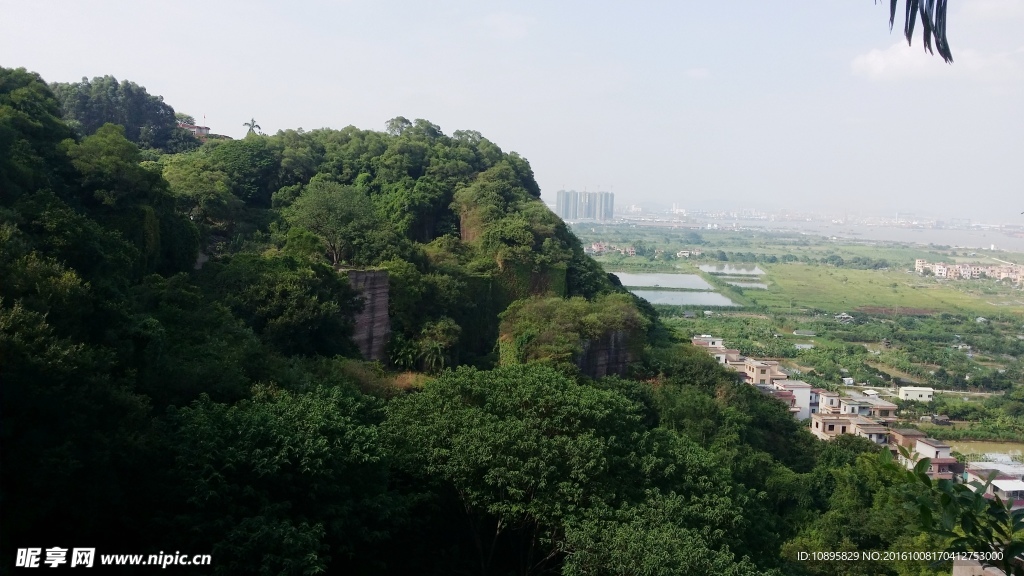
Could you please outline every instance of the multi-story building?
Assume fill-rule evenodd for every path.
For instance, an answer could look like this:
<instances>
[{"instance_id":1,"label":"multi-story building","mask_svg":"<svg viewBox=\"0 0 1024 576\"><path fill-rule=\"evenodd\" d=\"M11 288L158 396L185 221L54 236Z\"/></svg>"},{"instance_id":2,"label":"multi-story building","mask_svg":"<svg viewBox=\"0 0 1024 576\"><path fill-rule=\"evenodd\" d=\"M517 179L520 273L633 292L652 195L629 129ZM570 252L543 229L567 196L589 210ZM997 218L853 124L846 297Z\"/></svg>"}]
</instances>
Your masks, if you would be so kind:
<instances>
[{"instance_id":1,"label":"multi-story building","mask_svg":"<svg viewBox=\"0 0 1024 576\"><path fill-rule=\"evenodd\" d=\"M933 479L944 479L949 480L953 479L958 462L951 454L951 447L938 440L926 437L917 439L910 460L897 452L896 456L908 469L912 469L916 464L918 460L926 458L930 459L927 475Z\"/></svg>"},{"instance_id":2,"label":"multi-story building","mask_svg":"<svg viewBox=\"0 0 1024 576\"><path fill-rule=\"evenodd\" d=\"M788 392L792 395L793 399L791 406L797 408L793 415L799 420L805 420L811 416L811 404L812 386L805 382L798 380L792 380L780 379L772 382L772 384L776 390Z\"/></svg>"},{"instance_id":3,"label":"multi-story building","mask_svg":"<svg viewBox=\"0 0 1024 576\"><path fill-rule=\"evenodd\" d=\"M868 418L854 414L829 414L820 412L811 416L811 432L817 437L823 440L830 440L841 434L848 434L860 436L868 439L877 444L887 444L889 429Z\"/></svg>"},{"instance_id":4,"label":"multi-story building","mask_svg":"<svg viewBox=\"0 0 1024 576\"><path fill-rule=\"evenodd\" d=\"M840 397L838 393L833 392L823 389L812 389L811 403L812 413L817 412L832 414L838 414L840 407ZM817 406L815 406L815 395L817 398ZM817 411L812 409L817 407Z\"/></svg>"},{"instance_id":5,"label":"multi-story building","mask_svg":"<svg viewBox=\"0 0 1024 576\"><path fill-rule=\"evenodd\" d=\"M1014 282L1024 283L1024 265L1014 264L1007 264L989 265L976 263L948 264L943 262L931 263L923 259L916 259L914 269L917 273L921 274L930 271L938 278L953 279L978 279L985 277L1000 280L1008 279Z\"/></svg>"},{"instance_id":6,"label":"multi-story building","mask_svg":"<svg viewBox=\"0 0 1024 576\"><path fill-rule=\"evenodd\" d=\"M788 378L787 374L783 372L777 361L764 360L760 360L748 357L743 359L742 370L743 376L745 381L750 384L771 384L776 380L783 380Z\"/></svg>"},{"instance_id":7,"label":"multi-story building","mask_svg":"<svg viewBox=\"0 0 1024 576\"><path fill-rule=\"evenodd\" d=\"M898 452L898 446L902 446L908 450L913 451L918 440L926 437L925 433L915 429L895 429L890 429L890 442L893 450Z\"/></svg>"},{"instance_id":8,"label":"multi-story building","mask_svg":"<svg viewBox=\"0 0 1024 576\"><path fill-rule=\"evenodd\" d=\"M614 194L610 192L580 192L573 190L559 190L556 196L556 214L564 220L571 221L587 220L604 221L610 221L614 219Z\"/></svg>"}]
</instances>

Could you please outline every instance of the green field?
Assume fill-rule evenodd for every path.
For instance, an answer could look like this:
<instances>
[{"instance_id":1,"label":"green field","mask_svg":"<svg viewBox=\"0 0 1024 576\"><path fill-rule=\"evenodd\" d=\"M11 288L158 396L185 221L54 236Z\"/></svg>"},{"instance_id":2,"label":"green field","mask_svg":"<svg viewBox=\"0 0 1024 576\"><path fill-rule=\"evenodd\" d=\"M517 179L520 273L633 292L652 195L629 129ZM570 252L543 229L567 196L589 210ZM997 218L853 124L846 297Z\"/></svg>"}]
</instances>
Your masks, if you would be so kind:
<instances>
[{"instance_id":1,"label":"green field","mask_svg":"<svg viewBox=\"0 0 1024 576\"><path fill-rule=\"evenodd\" d=\"M897 314L900 308L921 310L997 317L1012 316L1024 316L1024 292L989 281L939 281L903 271L857 270L791 263L772 265L760 265L767 271L768 290L745 290L744 295L752 304L773 310L782 311L810 308L833 312L852 311L861 307L880 307Z\"/></svg>"}]
</instances>

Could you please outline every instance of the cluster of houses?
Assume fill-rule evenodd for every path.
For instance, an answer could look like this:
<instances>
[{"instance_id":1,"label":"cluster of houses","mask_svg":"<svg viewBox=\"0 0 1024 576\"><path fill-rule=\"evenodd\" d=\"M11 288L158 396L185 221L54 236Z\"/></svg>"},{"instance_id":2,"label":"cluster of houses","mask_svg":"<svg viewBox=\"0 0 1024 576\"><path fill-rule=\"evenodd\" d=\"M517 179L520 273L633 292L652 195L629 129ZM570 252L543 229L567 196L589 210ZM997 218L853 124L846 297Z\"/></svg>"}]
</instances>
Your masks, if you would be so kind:
<instances>
[{"instance_id":1,"label":"cluster of houses","mask_svg":"<svg viewBox=\"0 0 1024 576\"><path fill-rule=\"evenodd\" d=\"M804 381L790 379L788 374L780 366L778 361L743 356L738 350L727 348L721 338L708 335L700 335L692 338L690 343L703 349L724 366L739 373L743 381L786 403L794 417L799 420L812 419L812 432L816 428L821 431L819 437L826 439L832 435L826 432L849 433L869 437L867 418L878 418L894 420L898 408L895 404L878 398L876 392L868 390L863 393L853 392L843 396L835 392L814 387ZM862 423L863 428L854 429L852 424L846 421Z\"/></svg>"},{"instance_id":2,"label":"cluster of houses","mask_svg":"<svg viewBox=\"0 0 1024 576\"><path fill-rule=\"evenodd\" d=\"M918 430L896 428L898 405L883 399L874 390L852 391L842 394L813 386L803 381L790 379L777 361L745 357L737 350L727 348L721 338L708 335L692 337L691 343L703 349L721 364L739 373L743 381L778 399L787 405L791 414L798 420L810 419L810 431L821 440L830 440L842 434L859 436L889 448L909 469L915 462L904 459L898 450L901 446L918 455L931 459L928 476L941 479L964 478L965 469L951 454L951 447ZM1021 465L1018 476L1000 478L1000 484L992 483L993 494L1007 495L1024 507L1024 465ZM897 394L901 400L931 402L935 390L928 387L900 387ZM844 384L852 384L852 379L844 379Z\"/></svg>"},{"instance_id":3,"label":"cluster of houses","mask_svg":"<svg viewBox=\"0 0 1024 576\"><path fill-rule=\"evenodd\" d=\"M996 265L970 264L948 264L943 262L931 263L924 259L915 259L915 272L922 274L929 272L937 278L956 279L979 279L983 277L999 280L1008 279L1014 282L1024 284L1024 266L1008 263Z\"/></svg>"},{"instance_id":4,"label":"cluster of houses","mask_svg":"<svg viewBox=\"0 0 1024 576\"><path fill-rule=\"evenodd\" d=\"M604 254L617 253L628 256L636 256L636 249L632 246L617 246L613 244L602 242L596 242L584 247L584 252L589 255L600 255ZM676 258L682 258L699 257L704 253L699 249L687 249L676 252ZM663 254L665 250L655 249L655 255Z\"/></svg>"},{"instance_id":5,"label":"cluster of houses","mask_svg":"<svg viewBox=\"0 0 1024 576\"><path fill-rule=\"evenodd\" d=\"M583 251L587 254L592 255L599 255L617 252L623 255L632 256L636 256L636 251L633 246L623 247L619 247L612 244L601 242L594 242L589 247L585 246Z\"/></svg>"}]
</instances>

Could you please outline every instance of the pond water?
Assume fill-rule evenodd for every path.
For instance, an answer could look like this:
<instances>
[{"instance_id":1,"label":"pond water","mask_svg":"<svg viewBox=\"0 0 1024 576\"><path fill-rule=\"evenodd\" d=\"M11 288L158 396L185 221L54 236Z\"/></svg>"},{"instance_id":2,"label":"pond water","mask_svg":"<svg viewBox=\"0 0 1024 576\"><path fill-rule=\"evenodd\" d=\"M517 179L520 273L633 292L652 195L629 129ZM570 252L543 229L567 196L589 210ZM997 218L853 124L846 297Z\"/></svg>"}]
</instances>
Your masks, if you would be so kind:
<instances>
[{"instance_id":1,"label":"pond water","mask_svg":"<svg viewBox=\"0 0 1024 576\"><path fill-rule=\"evenodd\" d=\"M641 287L677 288L699 290L713 290L712 286L702 278L695 274L649 273L634 273L616 272L615 274L620 280L624 286Z\"/></svg>"},{"instance_id":2,"label":"pond water","mask_svg":"<svg viewBox=\"0 0 1024 576\"><path fill-rule=\"evenodd\" d=\"M768 285L764 283L748 282L727 282L727 284L741 288L750 289L768 289Z\"/></svg>"},{"instance_id":3,"label":"pond water","mask_svg":"<svg viewBox=\"0 0 1024 576\"><path fill-rule=\"evenodd\" d=\"M974 441L960 440L955 440L953 441L945 441L953 450L965 454L986 454L992 456L1002 455L1002 458L992 458L992 460L1008 460L1014 456L1020 457L1024 452L1024 444L1019 443L1007 442Z\"/></svg>"},{"instance_id":4,"label":"pond water","mask_svg":"<svg viewBox=\"0 0 1024 576\"><path fill-rule=\"evenodd\" d=\"M719 293L715 292L683 291L655 290L634 289L631 292L653 304L676 305L723 306L738 306L733 301Z\"/></svg>"},{"instance_id":5,"label":"pond water","mask_svg":"<svg viewBox=\"0 0 1024 576\"><path fill-rule=\"evenodd\" d=\"M744 276L753 275L763 275L764 271L754 264L715 264L713 265L701 265L697 268L705 272L716 274L740 275Z\"/></svg>"}]
</instances>

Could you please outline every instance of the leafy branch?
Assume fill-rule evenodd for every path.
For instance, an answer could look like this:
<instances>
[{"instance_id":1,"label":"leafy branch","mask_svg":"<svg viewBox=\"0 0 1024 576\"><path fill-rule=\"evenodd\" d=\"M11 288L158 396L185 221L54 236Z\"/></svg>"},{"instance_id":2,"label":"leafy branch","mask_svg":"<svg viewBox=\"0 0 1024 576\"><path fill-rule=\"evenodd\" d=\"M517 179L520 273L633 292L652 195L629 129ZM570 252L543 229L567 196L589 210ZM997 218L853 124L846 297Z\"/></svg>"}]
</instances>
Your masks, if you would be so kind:
<instances>
[{"instance_id":1,"label":"leafy branch","mask_svg":"<svg viewBox=\"0 0 1024 576\"><path fill-rule=\"evenodd\" d=\"M1024 576L1024 509L1012 510L1013 501L1004 501L996 494L986 498L986 493L994 478L994 473L983 483L976 481L966 484L944 479L934 480L928 476L931 458L921 458L900 445L899 451L904 460L915 462L913 469L906 469L896 461L890 451L884 450L879 456L882 466L901 473L907 481L905 496L907 509L916 513L919 527L927 532L950 539L947 551L963 553L982 553L981 561L983 565L996 567L1011 576ZM999 560L987 560L985 554L1000 558Z\"/></svg>"}]
</instances>

